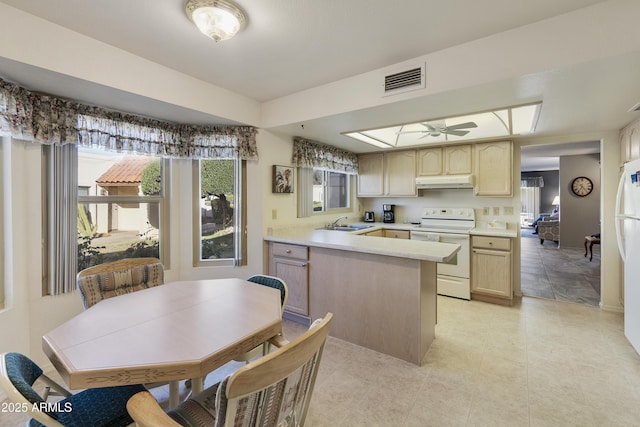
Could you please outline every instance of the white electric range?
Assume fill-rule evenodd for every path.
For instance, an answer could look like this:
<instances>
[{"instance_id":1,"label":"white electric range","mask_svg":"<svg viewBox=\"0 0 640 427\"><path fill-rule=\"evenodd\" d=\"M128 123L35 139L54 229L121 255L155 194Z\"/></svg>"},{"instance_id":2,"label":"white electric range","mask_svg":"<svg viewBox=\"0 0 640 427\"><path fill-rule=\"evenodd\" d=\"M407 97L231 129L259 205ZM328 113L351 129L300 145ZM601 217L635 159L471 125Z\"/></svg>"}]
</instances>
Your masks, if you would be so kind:
<instances>
[{"instance_id":1,"label":"white electric range","mask_svg":"<svg viewBox=\"0 0 640 427\"><path fill-rule=\"evenodd\" d=\"M470 300L470 232L475 226L475 213L473 208L425 208L423 212L420 224L417 228L411 231L410 238L414 240L435 241L459 244L462 248L449 263L437 263L437 294Z\"/></svg>"}]
</instances>

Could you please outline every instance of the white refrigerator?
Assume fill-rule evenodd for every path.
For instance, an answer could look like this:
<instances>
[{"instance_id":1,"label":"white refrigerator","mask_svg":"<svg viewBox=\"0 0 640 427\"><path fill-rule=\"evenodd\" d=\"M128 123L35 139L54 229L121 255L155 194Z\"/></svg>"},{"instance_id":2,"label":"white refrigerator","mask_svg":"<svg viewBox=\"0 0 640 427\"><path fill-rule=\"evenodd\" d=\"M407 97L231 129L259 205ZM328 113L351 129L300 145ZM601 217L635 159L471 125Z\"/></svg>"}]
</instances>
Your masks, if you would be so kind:
<instances>
[{"instance_id":1,"label":"white refrigerator","mask_svg":"<svg viewBox=\"0 0 640 427\"><path fill-rule=\"evenodd\" d=\"M640 353L640 160L635 160L625 164L618 188L616 202L616 235L619 249L624 265L624 331L625 335L637 352Z\"/></svg>"}]
</instances>

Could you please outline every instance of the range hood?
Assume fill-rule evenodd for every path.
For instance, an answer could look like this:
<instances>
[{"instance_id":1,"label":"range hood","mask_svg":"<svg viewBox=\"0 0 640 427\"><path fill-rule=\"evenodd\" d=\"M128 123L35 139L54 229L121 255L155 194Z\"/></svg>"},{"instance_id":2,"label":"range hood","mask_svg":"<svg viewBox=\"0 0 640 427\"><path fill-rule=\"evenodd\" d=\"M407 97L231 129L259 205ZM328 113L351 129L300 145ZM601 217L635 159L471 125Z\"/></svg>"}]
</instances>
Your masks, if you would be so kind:
<instances>
[{"instance_id":1,"label":"range hood","mask_svg":"<svg viewBox=\"0 0 640 427\"><path fill-rule=\"evenodd\" d=\"M417 189L458 189L473 188L474 175L471 174L467 175L448 175L428 176L416 177L416 185Z\"/></svg>"}]
</instances>

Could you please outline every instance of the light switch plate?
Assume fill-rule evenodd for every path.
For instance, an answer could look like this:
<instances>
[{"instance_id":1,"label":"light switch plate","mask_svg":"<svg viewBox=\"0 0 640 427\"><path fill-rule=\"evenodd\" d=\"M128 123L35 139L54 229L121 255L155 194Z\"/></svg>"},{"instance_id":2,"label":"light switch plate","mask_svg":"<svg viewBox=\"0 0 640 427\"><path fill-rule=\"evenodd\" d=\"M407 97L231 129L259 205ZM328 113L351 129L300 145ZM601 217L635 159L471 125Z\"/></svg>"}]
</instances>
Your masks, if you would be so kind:
<instances>
[{"instance_id":1,"label":"light switch plate","mask_svg":"<svg viewBox=\"0 0 640 427\"><path fill-rule=\"evenodd\" d=\"M493 215L498 216L500 215L500 208L498 207L493 207Z\"/></svg>"},{"instance_id":2,"label":"light switch plate","mask_svg":"<svg viewBox=\"0 0 640 427\"><path fill-rule=\"evenodd\" d=\"M513 215L513 207L511 206L505 206L503 209L505 215Z\"/></svg>"}]
</instances>

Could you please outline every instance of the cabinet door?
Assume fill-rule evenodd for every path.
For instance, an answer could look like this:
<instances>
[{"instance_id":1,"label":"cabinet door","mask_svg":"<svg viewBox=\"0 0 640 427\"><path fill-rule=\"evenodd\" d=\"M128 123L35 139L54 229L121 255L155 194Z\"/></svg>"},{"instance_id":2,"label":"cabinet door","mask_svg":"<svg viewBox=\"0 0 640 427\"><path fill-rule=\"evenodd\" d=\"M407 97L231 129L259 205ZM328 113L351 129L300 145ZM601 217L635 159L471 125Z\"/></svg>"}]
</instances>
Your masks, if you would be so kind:
<instances>
[{"instance_id":1,"label":"cabinet door","mask_svg":"<svg viewBox=\"0 0 640 427\"><path fill-rule=\"evenodd\" d=\"M412 150L410 151L404 151L385 153L385 171L384 175L385 181L385 195L392 196L416 196L417 192L415 180L416 176L416 152Z\"/></svg>"},{"instance_id":2,"label":"cabinet door","mask_svg":"<svg viewBox=\"0 0 640 427\"><path fill-rule=\"evenodd\" d=\"M512 165L512 143L508 141L483 143L474 145L474 164L476 176L474 189L477 196L512 196L512 184L513 180Z\"/></svg>"},{"instance_id":3,"label":"cabinet door","mask_svg":"<svg viewBox=\"0 0 640 427\"><path fill-rule=\"evenodd\" d=\"M472 248L472 259L471 288L472 292L480 293L486 295L512 299L511 256L511 251L500 251L485 249Z\"/></svg>"},{"instance_id":4,"label":"cabinet door","mask_svg":"<svg viewBox=\"0 0 640 427\"><path fill-rule=\"evenodd\" d=\"M370 236L383 237L383 231L381 228L380 230L372 231L365 234L366 236Z\"/></svg>"},{"instance_id":5,"label":"cabinet door","mask_svg":"<svg viewBox=\"0 0 640 427\"><path fill-rule=\"evenodd\" d=\"M375 154L366 154L358 156L359 169L357 178L358 184L357 195L363 197L379 196L383 195L383 164L384 157L382 153L377 153Z\"/></svg>"},{"instance_id":6,"label":"cabinet door","mask_svg":"<svg viewBox=\"0 0 640 427\"><path fill-rule=\"evenodd\" d=\"M458 145L456 146L450 146L445 148L444 153L444 174L450 175L463 174L472 174L472 164L471 145Z\"/></svg>"},{"instance_id":7,"label":"cabinet door","mask_svg":"<svg viewBox=\"0 0 640 427\"><path fill-rule=\"evenodd\" d=\"M308 271L307 261L277 257L271 258L270 275L278 277L284 281L287 285L288 295L287 303L285 309L291 312L304 315L309 315L309 309Z\"/></svg>"},{"instance_id":8,"label":"cabinet door","mask_svg":"<svg viewBox=\"0 0 640 427\"><path fill-rule=\"evenodd\" d=\"M630 135L629 140L629 161L639 159L640 157L640 124L638 127L634 128Z\"/></svg>"},{"instance_id":9,"label":"cabinet door","mask_svg":"<svg viewBox=\"0 0 640 427\"><path fill-rule=\"evenodd\" d=\"M418 175L423 176L435 176L442 175L443 171L443 153L442 148L438 147L436 148L424 149L418 150Z\"/></svg>"}]
</instances>

